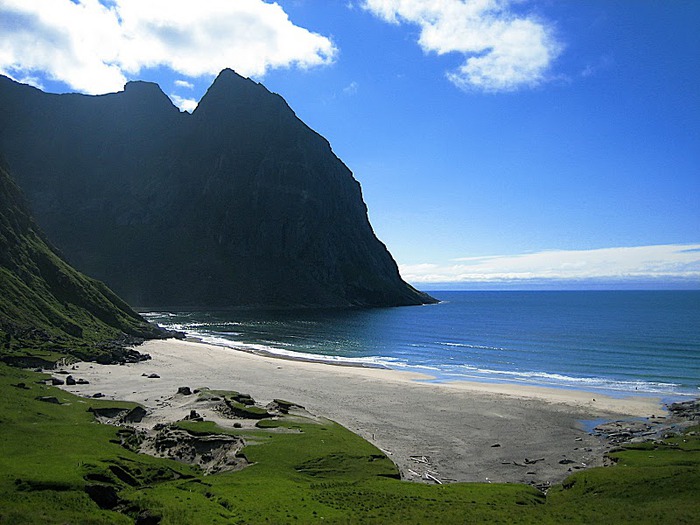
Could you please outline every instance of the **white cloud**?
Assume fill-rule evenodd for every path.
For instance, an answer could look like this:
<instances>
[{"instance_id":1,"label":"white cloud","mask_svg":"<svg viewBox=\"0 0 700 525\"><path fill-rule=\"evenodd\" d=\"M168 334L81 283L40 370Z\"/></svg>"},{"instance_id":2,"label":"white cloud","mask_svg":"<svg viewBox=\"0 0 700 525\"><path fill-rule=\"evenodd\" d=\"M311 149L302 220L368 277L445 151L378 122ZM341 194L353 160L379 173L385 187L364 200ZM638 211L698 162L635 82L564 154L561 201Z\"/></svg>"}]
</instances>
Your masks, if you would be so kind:
<instances>
[{"instance_id":1,"label":"white cloud","mask_svg":"<svg viewBox=\"0 0 700 525\"><path fill-rule=\"evenodd\" d=\"M194 85L190 82L183 80L177 80L174 82L175 86L180 87L191 90L194 89Z\"/></svg>"},{"instance_id":2,"label":"white cloud","mask_svg":"<svg viewBox=\"0 0 700 525\"><path fill-rule=\"evenodd\" d=\"M171 93L170 98L175 105L181 110L191 113L196 109L198 103L195 99L189 98L184 98L177 95Z\"/></svg>"},{"instance_id":3,"label":"white cloud","mask_svg":"<svg viewBox=\"0 0 700 525\"><path fill-rule=\"evenodd\" d=\"M86 0L79 4L66 0L0 0L0 71L13 77L34 76L39 72L44 72L51 79L64 81L74 89L89 93L101 93L121 89L126 79L121 70L115 63L117 59L119 24L113 12L95 0Z\"/></svg>"},{"instance_id":4,"label":"white cloud","mask_svg":"<svg viewBox=\"0 0 700 525\"><path fill-rule=\"evenodd\" d=\"M16 78L43 73L52 79L64 82L76 90L93 94L122 90L126 77L138 74L143 68L165 66L187 77L212 76L228 66L245 76L260 76L272 68L295 66L305 68L331 63L337 51L330 39L293 24L280 5L259 0L209 0L205 2L192 0L90 0L0 0L0 72Z\"/></svg>"},{"instance_id":5,"label":"white cloud","mask_svg":"<svg viewBox=\"0 0 700 525\"><path fill-rule=\"evenodd\" d=\"M596 63L592 64L587 64L584 69L580 72L580 76L585 78L596 75L599 71L604 70L610 69L614 64L614 59L611 55L607 54L600 57Z\"/></svg>"},{"instance_id":6,"label":"white cloud","mask_svg":"<svg viewBox=\"0 0 700 525\"><path fill-rule=\"evenodd\" d=\"M390 23L410 23L420 26L419 43L423 50L441 55L454 52L464 55L465 61L459 68L446 74L450 81L464 89L477 89L487 91L511 91L526 86L535 86L546 80L547 71L561 50L561 46L554 37L552 28L534 16L525 17L514 14L510 8L514 0L364 0L363 8Z\"/></svg>"},{"instance_id":7,"label":"white cloud","mask_svg":"<svg viewBox=\"0 0 700 525\"><path fill-rule=\"evenodd\" d=\"M696 281L700 286L700 244L678 245L680 244L583 250L556 250L516 255L460 258L445 264L428 263L409 265L400 265L401 274L407 281L415 283L472 283L568 280L604 280L609 281L630 280L666 279Z\"/></svg>"},{"instance_id":8,"label":"white cloud","mask_svg":"<svg viewBox=\"0 0 700 525\"><path fill-rule=\"evenodd\" d=\"M352 81L350 84L343 89L343 93L346 95L351 96L357 94L359 88L359 84L355 81Z\"/></svg>"}]
</instances>

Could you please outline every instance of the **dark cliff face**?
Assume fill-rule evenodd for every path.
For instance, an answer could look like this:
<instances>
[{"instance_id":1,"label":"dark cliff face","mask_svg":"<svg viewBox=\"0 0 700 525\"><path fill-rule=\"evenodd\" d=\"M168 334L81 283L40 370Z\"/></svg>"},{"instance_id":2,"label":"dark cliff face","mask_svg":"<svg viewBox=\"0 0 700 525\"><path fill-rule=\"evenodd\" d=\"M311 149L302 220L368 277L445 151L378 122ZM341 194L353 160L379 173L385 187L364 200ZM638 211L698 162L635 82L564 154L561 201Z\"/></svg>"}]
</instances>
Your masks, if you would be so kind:
<instances>
[{"instance_id":1,"label":"dark cliff face","mask_svg":"<svg viewBox=\"0 0 700 525\"><path fill-rule=\"evenodd\" d=\"M131 81L123 92L101 96L49 95L0 76L0 109L6 117L0 125L0 144L39 221L49 237L79 269L104 281L130 302L141 306L263 307L390 306L428 303L433 300L402 281L392 257L371 230L359 185L345 165L333 154L327 141L300 121L281 97L227 69L218 76L192 115L179 112L155 84Z\"/></svg>"},{"instance_id":2,"label":"dark cliff face","mask_svg":"<svg viewBox=\"0 0 700 525\"><path fill-rule=\"evenodd\" d=\"M124 340L124 335L147 338L162 337L166 334L144 320L102 283L86 277L68 265L48 243L31 216L19 189L10 178L3 161L0 160L0 332L2 339L0 353L4 359L12 353L12 347L23 348L50 344L51 349L61 348L82 358L108 357L109 350L98 346Z\"/></svg>"}]
</instances>

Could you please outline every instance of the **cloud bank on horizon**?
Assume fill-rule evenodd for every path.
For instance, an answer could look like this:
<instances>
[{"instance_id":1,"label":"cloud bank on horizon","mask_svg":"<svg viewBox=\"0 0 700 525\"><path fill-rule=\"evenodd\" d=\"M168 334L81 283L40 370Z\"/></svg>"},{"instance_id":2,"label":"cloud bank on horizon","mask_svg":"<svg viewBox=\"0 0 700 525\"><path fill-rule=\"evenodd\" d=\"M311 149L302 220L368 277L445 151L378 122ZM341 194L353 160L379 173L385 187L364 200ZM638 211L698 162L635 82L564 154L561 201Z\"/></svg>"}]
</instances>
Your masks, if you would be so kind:
<instances>
[{"instance_id":1,"label":"cloud bank on horizon","mask_svg":"<svg viewBox=\"0 0 700 525\"><path fill-rule=\"evenodd\" d=\"M595 249L589 250L555 250L513 255L473 257L454 259L451 264L440 264L428 263L399 266L404 280L422 286L449 283L466 287L477 284L514 285L524 285L551 282L563 282L588 284L617 282L622 285L626 283L657 283L661 285L675 283L688 288L700 288L700 244L671 244L663 245Z\"/></svg>"}]
</instances>

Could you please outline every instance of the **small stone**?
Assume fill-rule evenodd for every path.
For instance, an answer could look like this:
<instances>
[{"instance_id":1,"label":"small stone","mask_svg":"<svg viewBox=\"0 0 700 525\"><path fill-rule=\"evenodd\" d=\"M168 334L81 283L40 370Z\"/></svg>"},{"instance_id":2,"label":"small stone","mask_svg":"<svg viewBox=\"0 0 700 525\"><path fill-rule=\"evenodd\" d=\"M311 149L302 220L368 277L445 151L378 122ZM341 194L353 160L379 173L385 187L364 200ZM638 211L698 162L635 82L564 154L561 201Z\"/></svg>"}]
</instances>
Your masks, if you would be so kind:
<instances>
[{"instance_id":1,"label":"small stone","mask_svg":"<svg viewBox=\"0 0 700 525\"><path fill-rule=\"evenodd\" d=\"M60 404L60 402L56 397L50 396L42 396L37 398L37 400L53 404Z\"/></svg>"},{"instance_id":2,"label":"small stone","mask_svg":"<svg viewBox=\"0 0 700 525\"><path fill-rule=\"evenodd\" d=\"M177 394L187 395L186 396L192 395L192 392L188 386L178 387Z\"/></svg>"},{"instance_id":3,"label":"small stone","mask_svg":"<svg viewBox=\"0 0 700 525\"><path fill-rule=\"evenodd\" d=\"M194 410L191 410L189 415L183 419L198 422L204 421L204 418Z\"/></svg>"},{"instance_id":4,"label":"small stone","mask_svg":"<svg viewBox=\"0 0 700 525\"><path fill-rule=\"evenodd\" d=\"M160 376L159 375L155 373L152 373L148 375L147 378L151 379L160 378Z\"/></svg>"},{"instance_id":5,"label":"small stone","mask_svg":"<svg viewBox=\"0 0 700 525\"><path fill-rule=\"evenodd\" d=\"M72 375L68 375L65 381L66 385L72 386L76 384L76 382Z\"/></svg>"},{"instance_id":6,"label":"small stone","mask_svg":"<svg viewBox=\"0 0 700 525\"><path fill-rule=\"evenodd\" d=\"M492 444L491 447L492 448L497 448L502 446L498 443L494 443L496 444Z\"/></svg>"}]
</instances>

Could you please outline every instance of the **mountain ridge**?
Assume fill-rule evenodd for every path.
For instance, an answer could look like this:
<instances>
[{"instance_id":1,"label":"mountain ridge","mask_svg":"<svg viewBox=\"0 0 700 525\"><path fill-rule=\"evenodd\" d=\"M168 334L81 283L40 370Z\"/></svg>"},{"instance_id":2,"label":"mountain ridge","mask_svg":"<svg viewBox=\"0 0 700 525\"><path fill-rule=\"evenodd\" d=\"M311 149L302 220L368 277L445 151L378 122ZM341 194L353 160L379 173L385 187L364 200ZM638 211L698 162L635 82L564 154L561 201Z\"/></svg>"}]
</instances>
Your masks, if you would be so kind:
<instances>
[{"instance_id":1,"label":"mountain ridge","mask_svg":"<svg viewBox=\"0 0 700 525\"><path fill-rule=\"evenodd\" d=\"M401 280L396 263L371 228L359 184L325 139L301 121L281 96L271 93L262 85L226 69L214 81L192 114L179 112L157 84L138 81L128 83L122 92L98 96L46 94L6 79L0 79L0 107L9 117L0 128L0 150L5 149L16 179L28 197L37 220L75 266L109 284L131 304L142 306L278 308L417 305L435 301Z\"/></svg>"}]
</instances>

